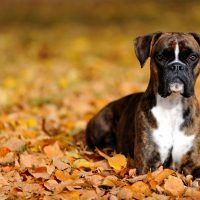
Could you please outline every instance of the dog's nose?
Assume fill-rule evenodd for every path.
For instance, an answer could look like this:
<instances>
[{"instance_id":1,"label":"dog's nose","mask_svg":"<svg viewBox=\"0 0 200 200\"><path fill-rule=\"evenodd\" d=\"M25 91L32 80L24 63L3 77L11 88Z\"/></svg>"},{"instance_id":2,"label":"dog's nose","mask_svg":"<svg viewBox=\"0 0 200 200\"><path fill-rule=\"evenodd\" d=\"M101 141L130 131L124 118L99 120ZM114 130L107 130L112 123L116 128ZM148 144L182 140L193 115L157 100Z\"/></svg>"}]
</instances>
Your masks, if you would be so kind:
<instances>
[{"instance_id":1,"label":"dog's nose","mask_svg":"<svg viewBox=\"0 0 200 200\"><path fill-rule=\"evenodd\" d=\"M174 64L170 65L170 69L173 71L180 71L185 69L183 68L185 68L183 64L179 63L172 63Z\"/></svg>"}]
</instances>

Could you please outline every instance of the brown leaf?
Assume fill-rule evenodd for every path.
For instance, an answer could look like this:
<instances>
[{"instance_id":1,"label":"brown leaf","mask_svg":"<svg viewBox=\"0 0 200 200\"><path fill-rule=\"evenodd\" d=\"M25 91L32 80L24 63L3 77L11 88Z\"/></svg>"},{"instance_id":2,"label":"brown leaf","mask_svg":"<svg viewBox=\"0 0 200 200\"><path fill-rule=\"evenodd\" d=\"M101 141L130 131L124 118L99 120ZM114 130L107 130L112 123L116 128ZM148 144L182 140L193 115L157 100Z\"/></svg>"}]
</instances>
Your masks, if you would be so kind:
<instances>
[{"instance_id":1,"label":"brown leaf","mask_svg":"<svg viewBox=\"0 0 200 200\"><path fill-rule=\"evenodd\" d=\"M133 193L130 187L131 186L126 186L121 189L119 191L117 195L118 199L132 199L133 195Z\"/></svg>"},{"instance_id":2,"label":"brown leaf","mask_svg":"<svg viewBox=\"0 0 200 200\"><path fill-rule=\"evenodd\" d=\"M55 180L49 180L45 182L44 181L44 185L48 190L55 191L56 188L58 184L59 183Z\"/></svg>"},{"instance_id":3,"label":"brown leaf","mask_svg":"<svg viewBox=\"0 0 200 200\"><path fill-rule=\"evenodd\" d=\"M97 199L98 198L96 192L94 190L91 190L87 191L83 192L83 193L80 198L80 200L91 200L89 199L93 200L91 199Z\"/></svg>"},{"instance_id":4,"label":"brown leaf","mask_svg":"<svg viewBox=\"0 0 200 200\"><path fill-rule=\"evenodd\" d=\"M23 141L18 138L14 137L12 138L5 143L4 146L5 147L9 148L11 151L20 151L24 148L25 144Z\"/></svg>"},{"instance_id":5,"label":"brown leaf","mask_svg":"<svg viewBox=\"0 0 200 200\"><path fill-rule=\"evenodd\" d=\"M105 177L105 178L102 183L102 187L103 186L113 187L117 185L117 180L118 180L116 176L109 176Z\"/></svg>"},{"instance_id":6,"label":"brown leaf","mask_svg":"<svg viewBox=\"0 0 200 200\"><path fill-rule=\"evenodd\" d=\"M157 183L157 184L161 184L164 180L165 179L170 175L176 172L173 171L175 170L168 169L164 169L164 170L159 173L159 174L155 176L154 181L158 182Z\"/></svg>"},{"instance_id":7,"label":"brown leaf","mask_svg":"<svg viewBox=\"0 0 200 200\"><path fill-rule=\"evenodd\" d=\"M192 188L187 188L184 194L185 197L190 197L195 200L199 200L200 198L200 191L198 191Z\"/></svg>"},{"instance_id":8,"label":"brown leaf","mask_svg":"<svg viewBox=\"0 0 200 200\"><path fill-rule=\"evenodd\" d=\"M69 168L70 168L70 165L68 161L67 164L65 160L65 163L62 158L54 157L53 160L53 164L57 169L62 170Z\"/></svg>"},{"instance_id":9,"label":"brown leaf","mask_svg":"<svg viewBox=\"0 0 200 200\"><path fill-rule=\"evenodd\" d=\"M141 195L141 197L144 196L149 196L151 193L151 191L148 185L145 183L141 181L139 181L137 182L132 185L131 184L131 189L133 193L134 197L135 198L139 198Z\"/></svg>"},{"instance_id":10,"label":"brown leaf","mask_svg":"<svg viewBox=\"0 0 200 200\"><path fill-rule=\"evenodd\" d=\"M166 181L165 180L164 188L166 192L170 195L179 197L183 195L184 191L184 185L181 179L177 178L178 177L172 176L170 175Z\"/></svg>"},{"instance_id":11,"label":"brown leaf","mask_svg":"<svg viewBox=\"0 0 200 200\"><path fill-rule=\"evenodd\" d=\"M0 164L3 165L10 164L15 162L15 158L16 156L14 152L11 152L7 153L4 157L0 157Z\"/></svg>"},{"instance_id":12,"label":"brown leaf","mask_svg":"<svg viewBox=\"0 0 200 200\"><path fill-rule=\"evenodd\" d=\"M37 167L39 168L29 169L28 170L30 173L32 175L36 178L40 178L49 179L50 178L50 174L47 172L47 168L45 167Z\"/></svg>"},{"instance_id":13,"label":"brown leaf","mask_svg":"<svg viewBox=\"0 0 200 200\"><path fill-rule=\"evenodd\" d=\"M63 153L60 148L58 142L55 142L53 145L49 145L44 147L44 149L43 149L46 155L51 158L56 157L62 157L63 155Z\"/></svg>"},{"instance_id":14,"label":"brown leaf","mask_svg":"<svg viewBox=\"0 0 200 200\"><path fill-rule=\"evenodd\" d=\"M103 177L101 175L97 175L93 174L95 175L85 177L86 181L90 184L92 185L90 186L98 186L102 183Z\"/></svg>"}]
</instances>

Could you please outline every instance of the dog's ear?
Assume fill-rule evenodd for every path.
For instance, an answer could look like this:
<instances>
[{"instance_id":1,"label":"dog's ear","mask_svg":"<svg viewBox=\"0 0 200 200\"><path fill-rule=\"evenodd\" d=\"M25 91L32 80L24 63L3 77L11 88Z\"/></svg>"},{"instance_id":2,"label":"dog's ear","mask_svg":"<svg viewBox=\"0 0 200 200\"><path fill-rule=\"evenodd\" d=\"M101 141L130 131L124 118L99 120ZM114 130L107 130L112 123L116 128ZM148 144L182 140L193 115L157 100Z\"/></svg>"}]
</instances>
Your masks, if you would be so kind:
<instances>
[{"instance_id":1,"label":"dog's ear","mask_svg":"<svg viewBox=\"0 0 200 200\"><path fill-rule=\"evenodd\" d=\"M158 38L161 36L162 32L156 32L154 33L142 36L137 37L134 42L134 45L135 53L140 63L141 67L143 67L145 63L145 62L150 55L150 52L152 47Z\"/></svg>"},{"instance_id":2,"label":"dog's ear","mask_svg":"<svg viewBox=\"0 0 200 200\"><path fill-rule=\"evenodd\" d=\"M194 33L190 33L198 43L200 46L200 34Z\"/></svg>"}]
</instances>

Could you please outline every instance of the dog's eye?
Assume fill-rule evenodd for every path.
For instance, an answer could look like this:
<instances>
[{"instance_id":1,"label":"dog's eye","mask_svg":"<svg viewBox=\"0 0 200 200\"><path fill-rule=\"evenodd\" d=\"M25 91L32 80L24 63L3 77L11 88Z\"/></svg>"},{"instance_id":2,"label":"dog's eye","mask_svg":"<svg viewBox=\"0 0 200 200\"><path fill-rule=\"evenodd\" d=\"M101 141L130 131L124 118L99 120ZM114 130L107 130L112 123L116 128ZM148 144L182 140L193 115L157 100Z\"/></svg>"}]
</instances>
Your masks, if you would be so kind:
<instances>
[{"instance_id":1,"label":"dog's eye","mask_svg":"<svg viewBox=\"0 0 200 200\"><path fill-rule=\"evenodd\" d=\"M163 55L159 54L156 56L156 57L158 61L166 61L166 59Z\"/></svg>"},{"instance_id":2,"label":"dog's eye","mask_svg":"<svg viewBox=\"0 0 200 200\"><path fill-rule=\"evenodd\" d=\"M191 55L189 58L190 60L195 61L197 58L197 56L195 55Z\"/></svg>"}]
</instances>

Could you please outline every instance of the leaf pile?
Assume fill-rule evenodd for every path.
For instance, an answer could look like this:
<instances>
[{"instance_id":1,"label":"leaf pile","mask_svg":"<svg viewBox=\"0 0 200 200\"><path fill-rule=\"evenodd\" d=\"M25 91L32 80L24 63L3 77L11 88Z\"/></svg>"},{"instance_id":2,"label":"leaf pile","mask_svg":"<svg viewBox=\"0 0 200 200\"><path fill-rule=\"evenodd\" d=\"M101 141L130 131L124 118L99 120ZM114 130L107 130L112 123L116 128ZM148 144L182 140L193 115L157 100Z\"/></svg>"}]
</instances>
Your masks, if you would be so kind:
<instances>
[{"instance_id":1,"label":"leaf pile","mask_svg":"<svg viewBox=\"0 0 200 200\"><path fill-rule=\"evenodd\" d=\"M93 152L88 151L84 141L84 131L88 120L101 108L108 102L133 92L144 91L148 83L149 75L149 66L140 69L137 59L134 55L132 41L136 36L163 29L189 31L194 28L199 29L199 3L190 1L170 1L164 5L162 1L134 1L128 0L122 1L118 0L100 1L91 0L79 1L48 1L42 0L35 2L35 0L6 1L2 0L0 24L0 64L1 68L0 79L0 199L61 200L69 199L74 200L79 199L84 200L101 199L105 200L128 199L168 200L177 199L200 199L200 190L198 181L194 181L190 175L184 176L172 170L160 168L153 172L138 176L135 168L130 168L127 160L123 155L97 149ZM183 19L183 9L190 7ZM196 90L197 97L200 98L200 90ZM162 14L162 23L159 21ZM197 89L200 85L197 80ZM170 12L170 16L165 14Z\"/></svg>"},{"instance_id":2,"label":"leaf pile","mask_svg":"<svg viewBox=\"0 0 200 200\"><path fill-rule=\"evenodd\" d=\"M1 133L0 143L1 141L0 154L0 198L3 199L42 199L46 200L51 199L143 199L171 199L177 197L188 199L196 199L200 198L199 184L194 184L190 175L184 176L170 169L164 169L161 167L156 171L144 175L136 176L136 170L128 167L127 159L121 154L108 155L97 149L97 154L86 150L82 142L79 141L75 144L63 142L63 137L46 135L43 129L35 131L38 122L33 119L26 121L16 118L12 115L8 115L6 119L1 118L2 129L6 134ZM12 123L16 125L13 131L8 131L8 127L12 126Z\"/></svg>"}]
</instances>

